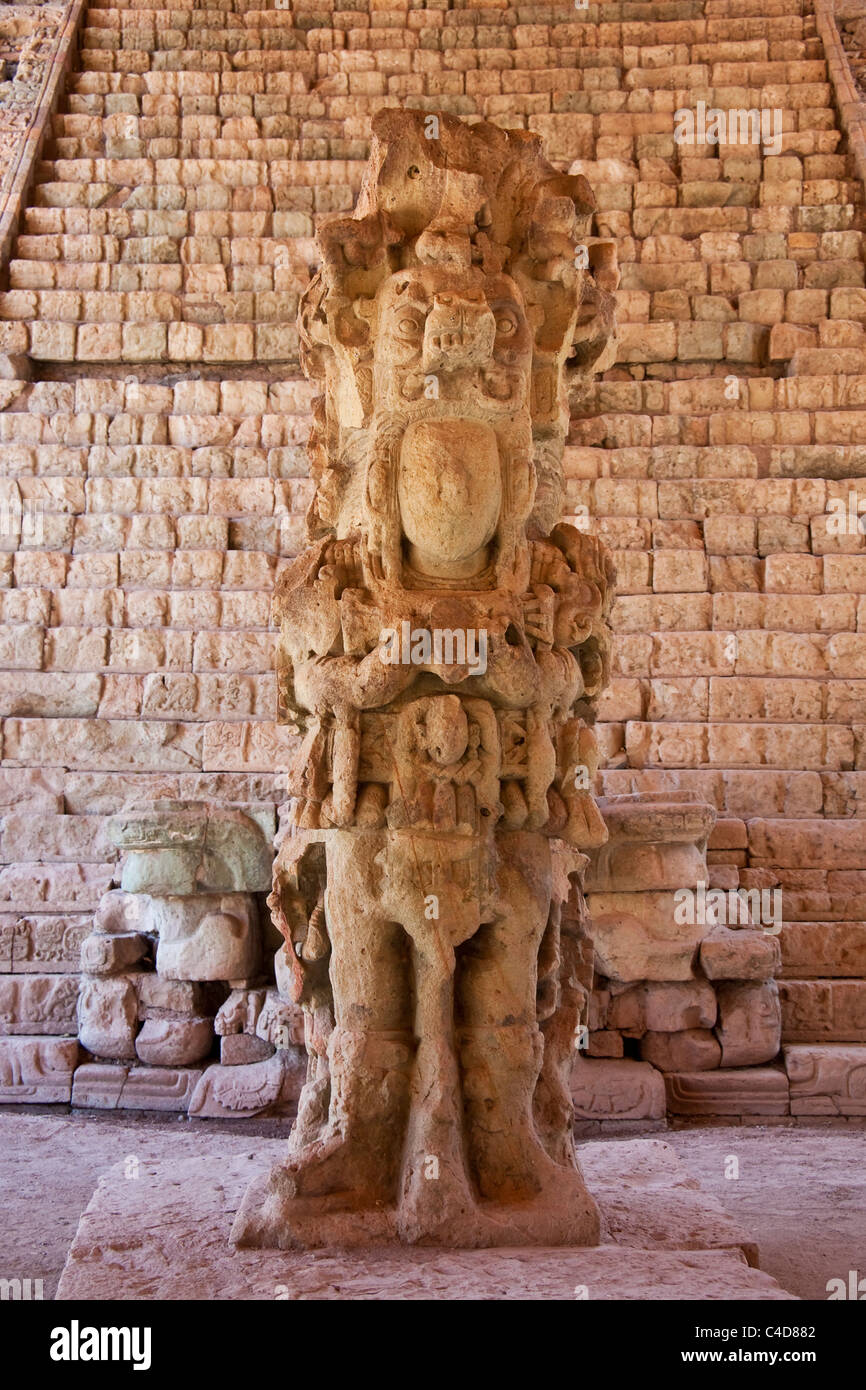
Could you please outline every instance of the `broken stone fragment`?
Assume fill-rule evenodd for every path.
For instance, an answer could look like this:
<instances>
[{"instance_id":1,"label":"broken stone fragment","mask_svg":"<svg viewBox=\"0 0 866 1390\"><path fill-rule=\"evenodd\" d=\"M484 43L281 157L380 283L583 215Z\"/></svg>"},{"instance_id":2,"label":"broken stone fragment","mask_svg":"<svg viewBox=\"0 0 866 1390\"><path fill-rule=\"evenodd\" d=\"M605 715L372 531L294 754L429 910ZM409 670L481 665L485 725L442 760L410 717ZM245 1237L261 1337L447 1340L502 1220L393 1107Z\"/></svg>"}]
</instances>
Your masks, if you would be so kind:
<instances>
[{"instance_id":1,"label":"broken stone fragment","mask_svg":"<svg viewBox=\"0 0 866 1390\"><path fill-rule=\"evenodd\" d=\"M722 1067L748 1067L771 1061L778 1055L781 1042L781 1007L778 987L773 980L762 983L721 983L718 988L719 1023L715 1031L722 1048Z\"/></svg>"},{"instance_id":2,"label":"broken stone fragment","mask_svg":"<svg viewBox=\"0 0 866 1390\"><path fill-rule=\"evenodd\" d=\"M294 1047L304 1048L304 1012L299 1006L282 1000L276 990L269 990L262 1009L257 1019L255 1031L258 1037L269 1042L279 1051Z\"/></svg>"},{"instance_id":3,"label":"broken stone fragment","mask_svg":"<svg viewBox=\"0 0 866 1390\"><path fill-rule=\"evenodd\" d=\"M783 1058L789 1082L792 1114L866 1116L866 1045L798 1044L783 1047Z\"/></svg>"},{"instance_id":4,"label":"broken stone fragment","mask_svg":"<svg viewBox=\"0 0 866 1390\"><path fill-rule=\"evenodd\" d=\"M663 1118L665 1111L665 1090L661 1073L647 1063L625 1059L620 1060L590 1059L577 1056L571 1078L571 1091L574 1104L575 1119L611 1119L626 1120Z\"/></svg>"},{"instance_id":5,"label":"broken stone fragment","mask_svg":"<svg viewBox=\"0 0 866 1390\"><path fill-rule=\"evenodd\" d=\"M132 979L127 975L103 979L87 978L83 979L78 1002L78 1034L82 1045L97 1057L121 1060L135 1058L135 1039L138 1028L138 1007L137 994Z\"/></svg>"},{"instance_id":6,"label":"broken stone fragment","mask_svg":"<svg viewBox=\"0 0 866 1390\"><path fill-rule=\"evenodd\" d=\"M138 933L120 933L110 934L95 932L86 937L81 947L81 970L91 975L104 976L117 974L146 958L151 944L146 937Z\"/></svg>"},{"instance_id":7,"label":"broken stone fragment","mask_svg":"<svg viewBox=\"0 0 866 1390\"><path fill-rule=\"evenodd\" d=\"M109 835L115 845L126 853L121 886L128 892L162 895L194 894L200 892L258 892L270 889L272 854L270 840L258 822L239 810L212 811L200 804L164 802L152 808L113 817L109 823Z\"/></svg>"},{"instance_id":8,"label":"broken stone fragment","mask_svg":"<svg viewBox=\"0 0 866 1390\"><path fill-rule=\"evenodd\" d=\"M266 993L265 989L233 989L228 997L218 1010L214 1022L214 1031L221 1037L243 1034L254 1035L258 1018L265 1002Z\"/></svg>"},{"instance_id":9,"label":"broken stone fragment","mask_svg":"<svg viewBox=\"0 0 866 1390\"><path fill-rule=\"evenodd\" d=\"M220 1047L220 1063L224 1066L236 1066L257 1063L273 1056L275 1050L272 1044L263 1039L248 1033L222 1035Z\"/></svg>"},{"instance_id":10,"label":"broken stone fragment","mask_svg":"<svg viewBox=\"0 0 866 1390\"><path fill-rule=\"evenodd\" d=\"M260 945L258 929L258 910L254 899L242 893L151 898L149 922L159 937L156 960L157 972L166 979L202 981L213 980L240 981L255 975L260 963Z\"/></svg>"},{"instance_id":11,"label":"broken stone fragment","mask_svg":"<svg viewBox=\"0 0 866 1390\"><path fill-rule=\"evenodd\" d=\"M712 980L768 980L778 971L781 963L781 953L778 938L765 932L757 932L716 927L703 941L700 948L700 963L705 974Z\"/></svg>"},{"instance_id":12,"label":"broken stone fragment","mask_svg":"<svg viewBox=\"0 0 866 1390\"><path fill-rule=\"evenodd\" d=\"M608 1024L637 1036L647 1031L669 1033L685 1030L712 1028L716 1021L717 1007L715 992L707 981L695 981L688 983L650 983L630 988L612 998L608 1013Z\"/></svg>"},{"instance_id":13,"label":"broken stone fragment","mask_svg":"<svg viewBox=\"0 0 866 1390\"><path fill-rule=\"evenodd\" d=\"M212 1020L208 1018L168 1019L158 1019L152 1018L145 1021L136 1039L135 1050L139 1060L146 1064L157 1066L187 1066L202 1060L209 1054L213 1045L214 1035Z\"/></svg>"},{"instance_id":14,"label":"broken stone fragment","mask_svg":"<svg viewBox=\"0 0 866 1390\"><path fill-rule=\"evenodd\" d=\"M0 1102L7 1104L43 1104L68 1102L71 1096L73 1075L80 1053L78 1041L74 1038L42 1037L0 1037Z\"/></svg>"},{"instance_id":15,"label":"broken stone fragment","mask_svg":"<svg viewBox=\"0 0 866 1390\"><path fill-rule=\"evenodd\" d=\"M153 973L146 973L135 977L138 994L138 1018L143 1020L168 1014L184 1017L197 1014L202 1015L211 1013L215 1007L211 986L195 982L167 979Z\"/></svg>"},{"instance_id":16,"label":"broken stone fragment","mask_svg":"<svg viewBox=\"0 0 866 1390\"><path fill-rule=\"evenodd\" d=\"M646 1032L640 1040L641 1058L666 1073L671 1072L711 1070L721 1065L722 1047L712 1032L706 1029L688 1029L676 1032Z\"/></svg>"},{"instance_id":17,"label":"broken stone fragment","mask_svg":"<svg viewBox=\"0 0 866 1390\"><path fill-rule=\"evenodd\" d=\"M140 895L128 893L121 889L111 889L101 897L94 916L94 928L96 932L106 934L125 934L136 931L147 931L146 912L148 899Z\"/></svg>"},{"instance_id":18,"label":"broken stone fragment","mask_svg":"<svg viewBox=\"0 0 866 1390\"><path fill-rule=\"evenodd\" d=\"M189 1114L202 1118L247 1118L279 1105L291 1104L297 1101L306 1076L306 1060L285 1052L276 1054L267 1060L247 1065L211 1066L204 1073L196 1088L189 1107Z\"/></svg>"}]
</instances>

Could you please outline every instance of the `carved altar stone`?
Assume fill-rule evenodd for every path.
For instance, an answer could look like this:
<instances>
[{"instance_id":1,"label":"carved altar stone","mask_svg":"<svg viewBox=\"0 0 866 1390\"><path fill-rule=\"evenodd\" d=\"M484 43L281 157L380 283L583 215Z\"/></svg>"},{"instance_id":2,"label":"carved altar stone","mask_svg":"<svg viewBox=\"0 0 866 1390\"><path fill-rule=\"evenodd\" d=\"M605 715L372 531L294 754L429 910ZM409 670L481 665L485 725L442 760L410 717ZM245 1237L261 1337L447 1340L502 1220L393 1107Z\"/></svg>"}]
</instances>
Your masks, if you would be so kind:
<instances>
[{"instance_id":1,"label":"carved altar stone","mask_svg":"<svg viewBox=\"0 0 866 1390\"><path fill-rule=\"evenodd\" d=\"M304 737L289 780L293 816L276 861L270 907L286 942L277 955L277 985L305 1009L308 1074L286 1160L250 1187L232 1230L236 1244L287 1247L388 1240L465 1246L596 1243L600 1218L573 1155L570 1073L592 973L581 881L587 856L608 834L590 791L597 765L592 708L607 679L612 566L596 538L559 523L569 381L607 365L617 273L612 245L589 236L594 200L585 178L560 174L544 160L537 136L391 109L376 116L368 171L355 212L326 219L318 234L323 264L300 306L305 371L322 386L310 447L316 492L308 519L310 544L282 576L275 598L281 719L298 724Z\"/></svg>"}]
</instances>

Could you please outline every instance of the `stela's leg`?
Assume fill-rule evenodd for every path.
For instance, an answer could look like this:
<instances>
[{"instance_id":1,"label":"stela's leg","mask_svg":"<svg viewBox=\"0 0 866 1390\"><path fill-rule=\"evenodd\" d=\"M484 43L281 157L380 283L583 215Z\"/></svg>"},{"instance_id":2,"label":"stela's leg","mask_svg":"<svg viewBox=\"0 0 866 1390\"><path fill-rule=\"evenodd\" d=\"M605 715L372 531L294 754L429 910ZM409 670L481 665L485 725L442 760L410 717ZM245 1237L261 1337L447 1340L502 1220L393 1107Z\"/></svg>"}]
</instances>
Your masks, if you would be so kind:
<instances>
[{"instance_id":1,"label":"stela's leg","mask_svg":"<svg viewBox=\"0 0 866 1390\"><path fill-rule=\"evenodd\" d=\"M331 1085L328 1121L318 1137L291 1154L287 1168L294 1181L296 1195L306 1197L345 1194L346 1204L356 1208L391 1200L397 1185L408 1106L410 1070L414 1049L412 1030L408 942L400 925L382 918L374 862L375 848L367 838L347 833L328 845L328 885L324 902L330 942L335 1025L328 1044Z\"/></svg>"},{"instance_id":2,"label":"stela's leg","mask_svg":"<svg viewBox=\"0 0 866 1390\"><path fill-rule=\"evenodd\" d=\"M548 921L551 880L549 848L544 836L514 834L501 837L497 911L494 920L483 925L461 953L458 994L462 1071L471 1160L477 1185L484 1199L502 1202L531 1200L567 1178L568 1170L553 1162L537 1132L533 1116L533 1096L542 1064L543 1038L536 1020L536 972L539 946Z\"/></svg>"}]
</instances>

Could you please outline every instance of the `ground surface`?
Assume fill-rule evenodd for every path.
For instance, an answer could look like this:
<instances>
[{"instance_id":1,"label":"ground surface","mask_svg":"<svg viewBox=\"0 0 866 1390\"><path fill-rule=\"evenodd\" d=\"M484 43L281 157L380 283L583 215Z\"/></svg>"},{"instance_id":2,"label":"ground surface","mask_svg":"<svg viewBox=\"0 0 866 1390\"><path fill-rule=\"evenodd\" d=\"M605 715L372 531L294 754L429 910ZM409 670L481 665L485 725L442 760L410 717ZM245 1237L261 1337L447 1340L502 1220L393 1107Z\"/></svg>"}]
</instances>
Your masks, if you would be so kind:
<instances>
[{"instance_id":1,"label":"ground surface","mask_svg":"<svg viewBox=\"0 0 866 1390\"><path fill-rule=\"evenodd\" d=\"M755 1239L761 1250L761 1266L788 1290L805 1298L825 1299L828 1279L847 1278L851 1268L866 1272L866 1134L863 1129L718 1127L673 1131L663 1135L698 1180ZM52 1297L80 1216L101 1173L120 1159L145 1164L158 1160L209 1155L238 1155L254 1151L258 1136L274 1137L288 1129L288 1123L239 1128L227 1124L150 1117L43 1113L0 1110L0 1277L43 1278L45 1298Z\"/></svg>"}]
</instances>

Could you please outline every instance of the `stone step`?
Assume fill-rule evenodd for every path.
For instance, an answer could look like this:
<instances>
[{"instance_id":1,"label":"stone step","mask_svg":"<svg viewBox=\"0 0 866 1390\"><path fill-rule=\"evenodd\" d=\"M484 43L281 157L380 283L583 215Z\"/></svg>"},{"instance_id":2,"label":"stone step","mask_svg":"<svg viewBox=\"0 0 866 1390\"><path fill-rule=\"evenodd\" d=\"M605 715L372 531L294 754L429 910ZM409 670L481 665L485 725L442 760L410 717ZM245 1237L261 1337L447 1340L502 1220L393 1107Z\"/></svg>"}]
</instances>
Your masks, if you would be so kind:
<instances>
[{"instance_id":1,"label":"stone step","mask_svg":"<svg viewBox=\"0 0 866 1390\"><path fill-rule=\"evenodd\" d=\"M809 980L782 980L779 985L782 1007L782 1043L866 1043L866 980L813 979Z\"/></svg>"},{"instance_id":2,"label":"stone step","mask_svg":"<svg viewBox=\"0 0 866 1390\"><path fill-rule=\"evenodd\" d=\"M849 724L853 717L862 718L866 705L866 681L805 680L793 678L769 679L765 677L702 677L616 678L602 697L599 708L599 720L603 723L653 722L680 723L695 720L710 722L748 716L793 725L824 723ZM742 861L727 856L710 862L746 862L744 850ZM824 971L805 967L792 973L818 974ZM858 970L839 969L827 973L858 974Z\"/></svg>"},{"instance_id":3,"label":"stone step","mask_svg":"<svg viewBox=\"0 0 866 1390\"><path fill-rule=\"evenodd\" d=\"M745 445L705 446L663 444L631 449L569 449L566 458L566 476L584 479L611 478L644 478L657 480L757 478L765 473L772 477L828 479L853 482L866 476L866 447L865 443L833 446L803 445L750 447Z\"/></svg>"},{"instance_id":4,"label":"stone step","mask_svg":"<svg viewBox=\"0 0 866 1390\"><path fill-rule=\"evenodd\" d=\"M584 410L675 416L715 415L721 408L726 411L815 409L866 406L866 363L861 355L859 359L860 372L840 376L824 373L795 379L746 376L737 379L736 391L732 390L728 372L721 366L712 375L693 373L688 380L674 381L648 380L640 381L606 380L590 383L582 394L577 419ZM866 316L866 292L854 291ZM866 348L866 321L857 326L863 334Z\"/></svg>"}]
</instances>

